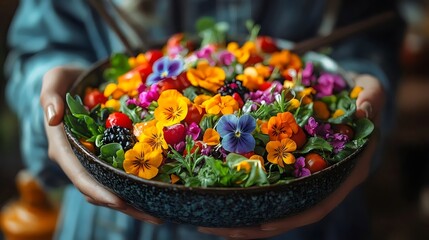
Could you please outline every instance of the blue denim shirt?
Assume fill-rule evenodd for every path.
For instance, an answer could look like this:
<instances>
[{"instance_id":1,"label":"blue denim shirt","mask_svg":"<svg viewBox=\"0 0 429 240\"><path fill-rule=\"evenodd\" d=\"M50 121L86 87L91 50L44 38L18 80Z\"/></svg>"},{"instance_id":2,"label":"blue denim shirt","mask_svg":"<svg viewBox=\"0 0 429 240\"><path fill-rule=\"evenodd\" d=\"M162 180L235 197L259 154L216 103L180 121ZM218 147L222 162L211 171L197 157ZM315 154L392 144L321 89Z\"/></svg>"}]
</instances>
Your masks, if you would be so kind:
<instances>
[{"instance_id":1,"label":"blue denim shirt","mask_svg":"<svg viewBox=\"0 0 429 240\"><path fill-rule=\"evenodd\" d=\"M11 51L8 57L5 71L8 78L6 97L11 107L20 118L22 155L27 168L48 188L63 186L67 186L64 198L62 220L59 224L57 236L60 239L209 239L209 237L198 233L193 226L180 226L169 223L159 226L137 222L131 218L115 211L94 206L86 202L80 193L70 185L67 179L55 163L49 160L47 151L48 145L44 129L42 108L39 104L42 77L48 70L60 65L73 65L86 68L96 61L107 58L111 53L125 51L118 38L93 9L83 0L62 1L58 0L27 0L21 2L10 29L8 40ZM154 21L145 26L145 32L150 39L155 41L164 40L171 34L182 31L193 32L196 19L202 16L211 16L220 21L229 22L231 34L246 34L244 21L252 19L261 26L261 34L294 41L299 41L315 36L323 17L326 1L258 0L249 1L237 0L190 0L186 1L164 0L156 0L154 6ZM399 25L395 28L386 29L374 34L362 34L346 40L335 46L332 56L346 69L362 73L370 73L381 79L392 99L398 75L397 55L403 26ZM343 1L338 14L337 26L342 26L382 10L394 8L393 1L363 1ZM123 1L115 1L118 5Z\"/></svg>"}]
</instances>

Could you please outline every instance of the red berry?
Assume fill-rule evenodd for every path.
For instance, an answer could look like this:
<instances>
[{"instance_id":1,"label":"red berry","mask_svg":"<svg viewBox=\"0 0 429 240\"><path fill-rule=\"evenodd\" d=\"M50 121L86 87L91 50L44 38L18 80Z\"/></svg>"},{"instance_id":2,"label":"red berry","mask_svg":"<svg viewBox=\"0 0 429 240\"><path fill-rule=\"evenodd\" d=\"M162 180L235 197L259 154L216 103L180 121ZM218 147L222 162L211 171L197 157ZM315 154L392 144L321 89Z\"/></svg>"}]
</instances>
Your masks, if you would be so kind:
<instances>
[{"instance_id":1,"label":"red berry","mask_svg":"<svg viewBox=\"0 0 429 240\"><path fill-rule=\"evenodd\" d=\"M106 121L106 128L110 128L114 126L118 126L130 129L131 131L133 128L133 124L130 118L126 114L119 112L114 112L109 115Z\"/></svg>"},{"instance_id":2,"label":"red berry","mask_svg":"<svg viewBox=\"0 0 429 240\"><path fill-rule=\"evenodd\" d=\"M164 136L165 141L170 145L174 145L184 141L186 136L186 127L182 124L176 124L171 126L165 127L163 128Z\"/></svg>"}]
</instances>

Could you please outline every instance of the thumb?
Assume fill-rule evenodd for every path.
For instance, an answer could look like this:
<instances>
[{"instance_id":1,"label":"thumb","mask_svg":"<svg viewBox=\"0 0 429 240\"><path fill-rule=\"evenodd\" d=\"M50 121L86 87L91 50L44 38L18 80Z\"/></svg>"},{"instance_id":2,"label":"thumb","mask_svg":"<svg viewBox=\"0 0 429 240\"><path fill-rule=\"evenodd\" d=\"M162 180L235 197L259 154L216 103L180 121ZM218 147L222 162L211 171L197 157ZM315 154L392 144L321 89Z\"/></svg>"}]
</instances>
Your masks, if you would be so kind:
<instances>
[{"instance_id":1,"label":"thumb","mask_svg":"<svg viewBox=\"0 0 429 240\"><path fill-rule=\"evenodd\" d=\"M79 68L73 67L57 67L50 70L44 75L43 80L41 93L40 98L40 102L45 113L46 120L50 126L58 125L62 121L64 113L64 97L66 93L70 88L77 78L84 70Z\"/></svg>"}]
</instances>

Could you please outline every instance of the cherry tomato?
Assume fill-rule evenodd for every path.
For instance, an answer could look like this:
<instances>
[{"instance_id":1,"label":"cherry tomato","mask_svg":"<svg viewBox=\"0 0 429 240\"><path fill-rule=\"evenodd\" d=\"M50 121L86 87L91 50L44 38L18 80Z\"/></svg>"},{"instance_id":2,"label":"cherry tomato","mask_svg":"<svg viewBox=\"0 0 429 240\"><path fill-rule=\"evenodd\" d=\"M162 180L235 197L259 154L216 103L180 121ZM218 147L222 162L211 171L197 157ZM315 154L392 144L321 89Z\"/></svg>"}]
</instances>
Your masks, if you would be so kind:
<instances>
[{"instance_id":1,"label":"cherry tomato","mask_svg":"<svg viewBox=\"0 0 429 240\"><path fill-rule=\"evenodd\" d=\"M153 65L156 60L157 60L164 56L163 55L162 51L155 49L151 50L148 50L145 54L145 56L148 61L150 65Z\"/></svg>"},{"instance_id":2,"label":"cherry tomato","mask_svg":"<svg viewBox=\"0 0 429 240\"><path fill-rule=\"evenodd\" d=\"M202 118L205 113L204 109L200 109L196 106L192 104L191 106L188 106L188 112L184 120L188 125L192 124L194 122L197 124L199 124Z\"/></svg>"},{"instance_id":3,"label":"cherry tomato","mask_svg":"<svg viewBox=\"0 0 429 240\"><path fill-rule=\"evenodd\" d=\"M254 151L252 151L242 154L241 155L249 159L250 159L250 156L251 158L254 154L255 155Z\"/></svg>"},{"instance_id":4,"label":"cherry tomato","mask_svg":"<svg viewBox=\"0 0 429 240\"><path fill-rule=\"evenodd\" d=\"M177 144L184 141L186 136L186 127L182 124L176 124L166 127L163 128L164 138L167 143L168 144L172 145Z\"/></svg>"},{"instance_id":5,"label":"cherry tomato","mask_svg":"<svg viewBox=\"0 0 429 240\"><path fill-rule=\"evenodd\" d=\"M169 78L165 79L160 82L159 81L160 90L161 92L165 90L171 89L175 89L179 91L181 91L190 86L191 84L187 78L185 71L175 78Z\"/></svg>"},{"instance_id":6,"label":"cherry tomato","mask_svg":"<svg viewBox=\"0 0 429 240\"><path fill-rule=\"evenodd\" d=\"M248 57L250 58L246 61L245 66L252 66L263 61L264 60L263 57L257 54L252 54Z\"/></svg>"},{"instance_id":7,"label":"cherry tomato","mask_svg":"<svg viewBox=\"0 0 429 240\"><path fill-rule=\"evenodd\" d=\"M259 90L264 91L271 87L272 83L267 81L267 82L262 83L259 87Z\"/></svg>"},{"instance_id":8,"label":"cherry tomato","mask_svg":"<svg viewBox=\"0 0 429 240\"><path fill-rule=\"evenodd\" d=\"M305 157L305 167L310 170L311 174L312 173L322 170L328 166L328 165L324 158L318 154L316 153L308 153Z\"/></svg>"},{"instance_id":9,"label":"cherry tomato","mask_svg":"<svg viewBox=\"0 0 429 240\"><path fill-rule=\"evenodd\" d=\"M271 37L265 36L258 36L256 41L257 43L257 45L263 52L268 53L272 53L278 51L278 48L275 42Z\"/></svg>"},{"instance_id":10,"label":"cherry tomato","mask_svg":"<svg viewBox=\"0 0 429 240\"><path fill-rule=\"evenodd\" d=\"M93 89L86 92L83 103L88 109L92 109L99 104L104 104L108 99L108 98L104 96L104 94L97 89Z\"/></svg>"},{"instance_id":11,"label":"cherry tomato","mask_svg":"<svg viewBox=\"0 0 429 240\"><path fill-rule=\"evenodd\" d=\"M304 131L300 126L298 129L298 132L292 135L291 138L296 143L297 147L297 149L299 149L306 143L307 139L307 137Z\"/></svg>"},{"instance_id":12,"label":"cherry tomato","mask_svg":"<svg viewBox=\"0 0 429 240\"><path fill-rule=\"evenodd\" d=\"M152 66L150 63L147 62L143 63L134 68L133 71L138 71L142 79L142 82L145 83L146 81L146 79L152 72L153 71Z\"/></svg>"},{"instance_id":13,"label":"cherry tomato","mask_svg":"<svg viewBox=\"0 0 429 240\"><path fill-rule=\"evenodd\" d=\"M334 132L343 134L347 136L348 136L349 140L353 139L354 135L354 131L352 127L346 124L334 124L336 125L332 125Z\"/></svg>"},{"instance_id":14,"label":"cherry tomato","mask_svg":"<svg viewBox=\"0 0 429 240\"><path fill-rule=\"evenodd\" d=\"M106 121L106 128L109 128L114 126L118 126L130 129L131 130L133 130L133 125L131 120L126 114L119 112L114 112L109 115Z\"/></svg>"},{"instance_id":15,"label":"cherry tomato","mask_svg":"<svg viewBox=\"0 0 429 240\"><path fill-rule=\"evenodd\" d=\"M240 95L236 92L234 93L233 93L232 97L237 101L240 108L242 108L244 104L244 103Z\"/></svg>"}]
</instances>

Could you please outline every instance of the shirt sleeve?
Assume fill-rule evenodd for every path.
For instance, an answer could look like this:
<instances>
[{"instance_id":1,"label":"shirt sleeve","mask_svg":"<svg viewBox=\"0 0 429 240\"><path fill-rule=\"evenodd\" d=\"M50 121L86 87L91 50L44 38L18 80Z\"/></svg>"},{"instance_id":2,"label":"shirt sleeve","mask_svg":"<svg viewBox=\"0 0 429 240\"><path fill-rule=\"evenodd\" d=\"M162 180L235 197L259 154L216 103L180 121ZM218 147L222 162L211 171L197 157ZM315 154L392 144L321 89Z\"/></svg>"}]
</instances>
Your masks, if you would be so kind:
<instances>
[{"instance_id":1,"label":"shirt sleeve","mask_svg":"<svg viewBox=\"0 0 429 240\"><path fill-rule=\"evenodd\" d=\"M49 70L57 66L66 65L72 65L86 67L94 60L84 25L82 21L89 13L85 6L78 1L73 1L74 4L58 1L49 0L39 1L27 0L21 2L9 30L8 41L10 50L5 67L7 81L6 97L10 106L16 113L20 121L22 158L26 167L48 187L62 185L67 180L61 170L54 162L49 160L48 153L48 145L43 122L44 116L39 101L43 75Z\"/></svg>"}]
</instances>

